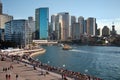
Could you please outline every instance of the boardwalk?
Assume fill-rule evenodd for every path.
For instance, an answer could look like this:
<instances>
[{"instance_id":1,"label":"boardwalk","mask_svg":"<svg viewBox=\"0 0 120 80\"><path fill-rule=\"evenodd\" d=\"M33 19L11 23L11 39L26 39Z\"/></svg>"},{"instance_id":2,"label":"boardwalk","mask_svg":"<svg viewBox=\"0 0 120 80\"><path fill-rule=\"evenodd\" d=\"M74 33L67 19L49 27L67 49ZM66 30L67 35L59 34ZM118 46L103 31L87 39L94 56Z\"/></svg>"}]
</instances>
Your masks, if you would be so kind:
<instances>
[{"instance_id":1,"label":"boardwalk","mask_svg":"<svg viewBox=\"0 0 120 80\"><path fill-rule=\"evenodd\" d=\"M61 75L55 73L49 72L49 74L43 75L41 75L41 69L40 68L36 70L34 70L32 66L28 65L26 67L24 63L19 63L19 65L16 61L12 62L7 60L8 61L0 61L0 80L6 80L6 79L5 75L8 74L12 75L11 76L11 79L9 80L16 80L16 74L18 74L18 80L62 80L61 77ZM13 69L11 70L6 71L8 72L3 71L3 67L6 68L7 68L12 64L13 65ZM43 69L42 72L45 72ZM73 79L69 79L67 80L71 80Z\"/></svg>"}]
</instances>

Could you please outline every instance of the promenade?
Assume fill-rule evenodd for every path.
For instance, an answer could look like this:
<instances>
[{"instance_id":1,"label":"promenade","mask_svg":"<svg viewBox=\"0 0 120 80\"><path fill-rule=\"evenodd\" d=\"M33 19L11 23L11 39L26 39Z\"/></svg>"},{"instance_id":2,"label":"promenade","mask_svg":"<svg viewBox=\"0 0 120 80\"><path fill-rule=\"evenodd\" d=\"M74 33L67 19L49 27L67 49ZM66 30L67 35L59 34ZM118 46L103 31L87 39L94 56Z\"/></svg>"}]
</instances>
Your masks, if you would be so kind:
<instances>
[{"instance_id":1,"label":"promenade","mask_svg":"<svg viewBox=\"0 0 120 80\"><path fill-rule=\"evenodd\" d=\"M39 68L36 69L38 70L34 70L34 68L30 65L27 64L26 66L24 63L20 62L18 63L17 61L13 61L13 62L8 58L4 61L0 61L0 80L6 80L6 74L10 74L11 75L11 79L9 80L16 80L16 75L17 73L18 75L18 79L17 80L62 80L62 79L61 75L51 72L47 72L50 74L42 74L47 71L45 70L43 70ZM11 64L13 67L13 69L9 69L8 71L8 69L10 66ZM7 68L7 71L3 71L3 68ZM73 80L69 78L68 78L68 80Z\"/></svg>"},{"instance_id":2,"label":"promenade","mask_svg":"<svg viewBox=\"0 0 120 80\"><path fill-rule=\"evenodd\" d=\"M57 67L51 66L47 64L45 64L39 61L34 60L32 57L33 56L40 54L41 54L46 51L47 50L45 50L41 48L42 49L36 49L35 51L35 49L31 51L28 50L28 52L23 54L21 50L20 51L12 51L12 53L10 52L1 52L0 55L0 80L102 80L99 78L95 77L84 74L82 74L79 72L69 71L69 70ZM10 75L9 79L7 79L6 74L9 75ZM18 75L18 79L16 79L16 75ZM12 69L11 70L11 65L14 68ZM24 55L19 55L17 54L21 54L20 53ZM16 54L14 55L13 55L14 53ZM17 52L19 53L15 53Z\"/></svg>"}]
</instances>

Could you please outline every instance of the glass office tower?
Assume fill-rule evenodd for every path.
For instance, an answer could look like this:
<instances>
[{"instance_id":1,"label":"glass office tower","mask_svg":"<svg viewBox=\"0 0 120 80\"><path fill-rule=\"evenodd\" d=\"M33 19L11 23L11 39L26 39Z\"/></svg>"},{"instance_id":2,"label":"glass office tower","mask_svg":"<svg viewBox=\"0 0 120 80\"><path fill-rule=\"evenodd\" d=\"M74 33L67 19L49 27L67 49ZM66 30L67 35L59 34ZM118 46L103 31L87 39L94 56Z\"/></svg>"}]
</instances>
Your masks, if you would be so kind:
<instances>
[{"instance_id":1,"label":"glass office tower","mask_svg":"<svg viewBox=\"0 0 120 80\"><path fill-rule=\"evenodd\" d=\"M40 39L43 40L48 39L48 32L49 18L49 8L45 7L46 8L40 8L36 9L35 15L36 21L36 39Z\"/></svg>"}]
</instances>

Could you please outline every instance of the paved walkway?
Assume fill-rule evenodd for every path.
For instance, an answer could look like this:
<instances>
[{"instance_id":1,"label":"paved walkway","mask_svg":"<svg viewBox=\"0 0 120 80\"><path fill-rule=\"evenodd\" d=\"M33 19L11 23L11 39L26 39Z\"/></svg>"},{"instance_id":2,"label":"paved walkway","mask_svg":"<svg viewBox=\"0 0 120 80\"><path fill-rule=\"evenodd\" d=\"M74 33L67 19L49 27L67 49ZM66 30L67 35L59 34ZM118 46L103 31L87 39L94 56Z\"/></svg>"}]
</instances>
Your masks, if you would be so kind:
<instances>
[{"instance_id":1,"label":"paved walkway","mask_svg":"<svg viewBox=\"0 0 120 80\"><path fill-rule=\"evenodd\" d=\"M6 79L5 75L8 74L12 75L11 76L11 79L9 80L16 80L16 77L15 77L17 73L18 75L19 76L17 80L62 80L61 77L61 75L51 72L48 73L50 74L42 75L41 76L41 69L40 68L38 69L37 67L37 70L34 70L32 66L28 65L26 67L24 63L20 63L18 64L15 60L14 62L8 61L0 61L0 80L6 80ZM13 65L13 69L11 70L6 71L8 72L3 71L3 67L6 68L7 68L12 64ZM70 78L68 78L68 80L73 80ZM42 71L45 72L43 69Z\"/></svg>"}]
</instances>

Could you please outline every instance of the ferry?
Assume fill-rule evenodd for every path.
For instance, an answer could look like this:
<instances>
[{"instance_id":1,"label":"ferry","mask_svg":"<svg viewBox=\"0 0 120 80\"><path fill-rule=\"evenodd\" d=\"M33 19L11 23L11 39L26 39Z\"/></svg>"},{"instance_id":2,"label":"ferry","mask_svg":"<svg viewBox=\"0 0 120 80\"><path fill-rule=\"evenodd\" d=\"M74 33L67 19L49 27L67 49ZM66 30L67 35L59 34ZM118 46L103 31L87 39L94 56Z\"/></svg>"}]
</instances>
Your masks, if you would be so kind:
<instances>
[{"instance_id":1,"label":"ferry","mask_svg":"<svg viewBox=\"0 0 120 80\"><path fill-rule=\"evenodd\" d=\"M67 44L66 44L65 43L62 49L65 50L69 50L73 48L69 45Z\"/></svg>"}]
</instances>

